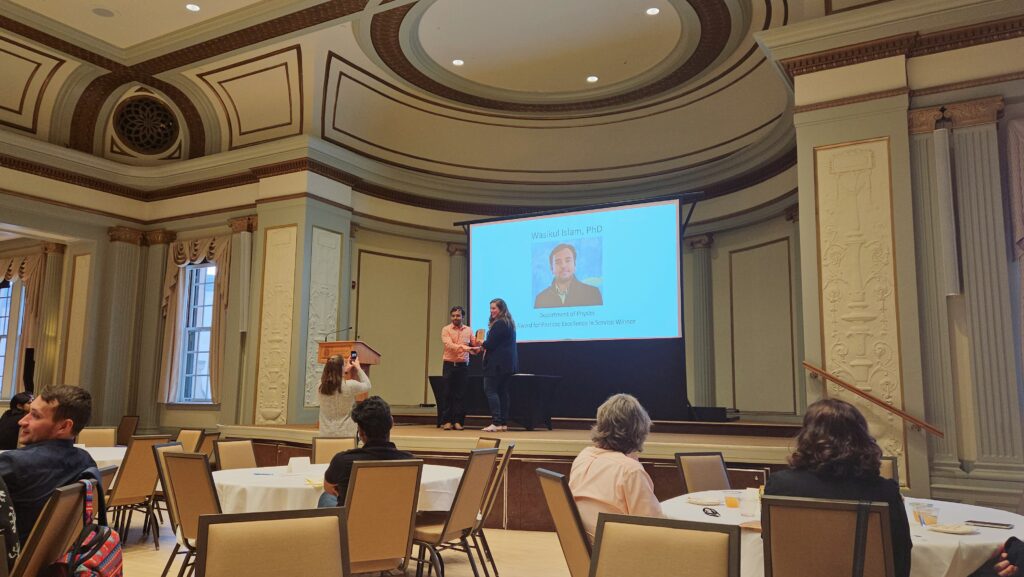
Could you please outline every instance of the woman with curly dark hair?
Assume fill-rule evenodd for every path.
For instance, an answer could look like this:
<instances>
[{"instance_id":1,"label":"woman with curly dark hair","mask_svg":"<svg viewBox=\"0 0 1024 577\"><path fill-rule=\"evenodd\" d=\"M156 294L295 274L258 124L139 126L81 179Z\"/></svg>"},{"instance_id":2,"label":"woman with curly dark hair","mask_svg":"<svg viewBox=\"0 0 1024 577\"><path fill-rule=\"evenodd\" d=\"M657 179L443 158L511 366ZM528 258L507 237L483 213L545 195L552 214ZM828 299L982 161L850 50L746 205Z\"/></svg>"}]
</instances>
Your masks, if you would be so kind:
<instances>
[{"instance_id":1,"label":"woman with curly dark hair","mask_svg":"<svg viewBox=\"0 0 1024 577\"><path fill-rule=\"evenodd\" d=\"M881 477L879 473L882 451L870 434L864 416L852 405L841 400L825 399L814 403L807 408L802 428L796 439L796 448L789 460L791 469L771 474L764 489L767 495L849 500L863 500L885 502L889 504L895 572L896 577L909 577L912 546L907 515L897 482Z\"/></svg>"}]
</instances>

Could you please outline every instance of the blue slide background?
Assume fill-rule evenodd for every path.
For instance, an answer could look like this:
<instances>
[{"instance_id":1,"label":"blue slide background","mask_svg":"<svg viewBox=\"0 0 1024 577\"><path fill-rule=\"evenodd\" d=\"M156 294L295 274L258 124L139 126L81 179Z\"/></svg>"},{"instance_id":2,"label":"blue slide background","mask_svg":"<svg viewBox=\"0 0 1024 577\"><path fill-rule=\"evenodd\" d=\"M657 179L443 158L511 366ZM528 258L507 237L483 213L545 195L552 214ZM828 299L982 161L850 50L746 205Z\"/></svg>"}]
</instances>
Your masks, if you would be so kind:
<instances>
[{"instance_id":1,"label":"blue slide background","mask_svg":"<svg viewBox=\"0 0 1024 577\"><path fill-rule=\"evenodd\" d=\"M517 325L519 342L607 339L680 338L679 206L676 200L581 212L470 225L470 318L472 329L486 328L490 299L504 298ZM576 273L578 279L599 278L604 305L533 309L535 295L552 282L547 256L552 247L563 242L573 244L578 252Z\"/></svg>"}]
</instances>

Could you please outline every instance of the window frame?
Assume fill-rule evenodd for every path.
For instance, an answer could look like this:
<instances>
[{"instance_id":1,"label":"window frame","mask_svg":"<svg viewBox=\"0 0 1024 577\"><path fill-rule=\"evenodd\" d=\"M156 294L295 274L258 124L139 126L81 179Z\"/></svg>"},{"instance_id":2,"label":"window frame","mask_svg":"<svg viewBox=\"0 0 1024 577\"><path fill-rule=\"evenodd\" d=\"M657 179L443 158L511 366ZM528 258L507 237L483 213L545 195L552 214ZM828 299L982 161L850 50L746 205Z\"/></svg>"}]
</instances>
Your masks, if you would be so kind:
<instances>
[{"instance_id":1,"label":"window frame","mask_svg":"<svg viewBox=\"0 0 1024 577\"><path fill-rule=\"evenodd\" d=\"M0 336L3 342L3 358L0 362L0 400L10 400L17 391L18 385L19 357L18 353L22 335L25 301L25 290L23 284L17 278L7 281L10 297L7 306L7 328L6 333Z\"/></svg>"},{"instance_id":2,"label":"window frame","mask_svg":"<svg viewBox=\"0 0 1024 577\"><path fill-rule=\"evenodd\" d=\"M213 405L211 381L213 377L209 372L211 367L210 356L213 347L212 336L212 322L215 294L216 272L212 275L207 273L200 278L201 271L218 268L216 262L206 262L199 264L191 264L181 268L180 274L183 285L183 301L180 308L178 343L179 354L178 360L177 382L173 392L173 398L168 399L168 405L193 405L206 407ZM206 396L196 396L197 386L197 379L205 379ZM206 373L198 372L203 354L206 358L205 365ZM202 324L194 324L197 317L202 317ZM202 350L202 344L204 334L206 349Z\"/></svg>"}]
</instances>

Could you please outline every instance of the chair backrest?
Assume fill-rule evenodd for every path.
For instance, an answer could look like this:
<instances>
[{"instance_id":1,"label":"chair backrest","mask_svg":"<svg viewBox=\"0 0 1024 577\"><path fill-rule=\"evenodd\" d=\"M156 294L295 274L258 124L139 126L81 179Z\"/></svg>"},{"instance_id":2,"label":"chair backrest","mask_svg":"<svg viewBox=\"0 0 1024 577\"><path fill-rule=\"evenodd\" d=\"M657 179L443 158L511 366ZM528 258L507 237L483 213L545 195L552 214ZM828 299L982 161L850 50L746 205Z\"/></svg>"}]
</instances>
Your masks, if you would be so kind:
<instances>
[{"instance_id":1,"label":"chair backrest","mask_svg":"<svg viewBox=\"0 0 1024 577\"><path fill-rule=\"evenodd\" d=\"M730 525L601 513L598 517L594 554L589 573L589 577L616 577L626 575L671 575L675 577L740 577L740 527Z\"/></svg>"},{"instance_id":2,"label":"chair backrest","mask_svg":"<svg viewBox=\"0 0 1024 577\"><path fill-rule=\"evenodd\" d=\"M555 525L559 540L571 577L588 577L591 560L591 546L577 508L573 499L566 476L549 470L538 468L537 473L544 497Z\"/></svg>"},{"instance_id":3,"label":"chair backrest","mask_svg":"<svg viewBox=\"0 0 1024 577\"><path fill-rule=\"evenodd\" d=\"M181 537L193 541L199 538L199 520L202 515L218 514L222 512L218 496L207 457L203 454L166 452L164 456L164 464L166 468L166 482L164 489L168 502L169 510L174 509Z\"/></svg>"},{"instance_id":4,"label":"chair backrest","mask_svg":"<svg viewBox=\"0 0 1024 577\"><path fill-rule=\"evenodd\" d=\"M218 440L214 444L214 452L219 470L223 470L245 468L253 468L257 467L255 455L252 440L245 440L223 441Z\"/></svg>"},{"instance_id":5,"label":"chair backrest","mask_svg":"<svg viewBox=\"0 0 1024 577\"><path fill-rule=\"evenodd\" d=\"M774 496L765 496L762 500L762 522L765 570L765 577L803 577L809 575L851 575L856 556L862 556L864 561L864 576L879 577L893 577L894 566L888 505L881 502L866 504L867 516L866 532L863 551L857 551L857 530L858 502Z\"/></svg>"},{"instance_id":6,"label":"chair backrest","mask_svg":"<svg viewBox=\"0 0 1024 577\"><path fill-rule=\"evenodd\" d=\"M99 469L101 477L101 485L104 495L108 495L112 486L120 465L110 465Z\"/></svg>"},{"instance_id":7,"label":"chair backrest","mask_svg":"<svg viewBox=\"0 0 1024 577\"><path fill-rule=\"evenodd\" d=\"M701 453L675 453L675 459L681 474L683 482L686 488L686 493L692 493L710 490L727 490L731 488L723 457L720 452L703 452Z\"/></svg>"},{"instance_id":8,"label":"chair backrest","mask_svg":"<svg viewBox=\"0 0 1024 577\"><path fill-rule=\"evenodd\" d=\"M131 437L135 435L139 423L140 417L136 415L126 415L121 418L117 428L116 439L117 444L125 446L127 445Z\"/></svg>"},{"instance_id":9,"label":"chair backrest","mask_svg":"<svg viewBox=\"0 0 1024 577\"><path fill-rule=\"evenodd\" d=\"M331 459L338 453L350 450L356 448L356 442L355 437L314 437L312 444L312 453L311 458L312 464L325 464L330 463Z\"/></svg>"},{"instance_id":10,"label":"chair backrest","mask_svg":"<svg viewBox=\"0 0 1024 577\"><path fill-rule=\"evenodd\" d=\"M347 514L348 544L351 572L356 573L381 572L402 568L411 553L420 482L423 465L423 460L393 460L389 461L356 461L353 465L345 502Z\"/></svg>"},{"instance_id":11,"label":"chair backrest","mask_svg":"<svg viewBox=\"0 0 1024 577\"><path fill-rule=\"evenodd\" d=\"M156 462L153 456L152 447L170 441L170 435L148 435L146 436L135 436L130 439L120 470L110 494L106 502L106 506L113 506L142 503L153 494L158 478Z\"/></svg>"},{"instance_id":12,"label":"chair backrest","mask_svg":"<svg viewBox=\"0 0 1024 577\"><path fill-rule=\"evenodd\" d=\"M767 484L767 479L770 475L770 468L737 468L729 467L727 470L727 476L729 480L731 489L758 488Z\"/></svg>"},{"instance_id":13,"label":"chair backrest","mask_svg":"<svg viewBox=\"0 0 1024 577\"><path fill-rule=\"evenodd\" d=\"M169 453L184 453L182 442L174 442L155 445L152 448L157 468L158 476L167 504L168 513L172 531L176 531L178 524L177 520L178 516L171 498L170 493L172 489L167 480L165 456Z\"/></svg>"},{"instance_id":14,"label":"chair backrest","mask_svg":"<svg viewBox=\"0 0 1024 577\"><path fill-rule=\"evenodd\" d=\"M29 536L22 547L21 553L11 571L12 577L34 577L42 572L43 568L56 561L64 552L65 545L72 539L81 522L84 500L84 485L77 483L56 489L44 506Z\"/></svg>"},{"instance_id":15,"label":"chair backrest","mask_svg":"<svg viewBox=\"0 0 1024 577\"><path fill-rule=\"evenodd\" d=\"M184 452L196 452L202 441L204 434L204 429L181 428L179 431L175 441L181 443L184 450Z\"/></svg>"},{"instance_id":16,"label":"chair backrest","mask_svg":"<svg viewBox=\"0 0 1024 577\"><path fill-rule=\"evenodd\" d=\"M211 460L211 464L215 463L214 458L214 443L219 440L221 433L219 432L206 432L203 436L199 446L195 452L201 453L207 455Z\"/></svg>"},{"instance_id":17,"label":"chair backrest","mask_svg":"<svg viewBox=\"0 0 1024 577\"><path fill-rule=\"evenodd\" d=\"M487 489L487 483L493 470L497 456L497 448L485 448L472 450L455 495L451 509L441 534L441 542L446 542L459 537L474 527L483 502L484 495Z\"/></svg>"},{"instance_id":18,"label":"chair backrest","mask_svg":"<svg viewBox=\"0 0 1024 577\"><path fill-rule=\"evenodd\" d=\"M117 445L117 429L110 427L86 427L81 430L78 435L76 441L78 444L82 444L88 447L112 447Z\"/></svg>"},{"instance_id":19,"label":"chair backrest","mask_svg":"<svg viewBox=\"0 0 1024 577\"><path fill-rule=\"evenodd\" d=\"M501 440L500 438L482 437L478 437L475 448L477 449L486 448L499 448Z\"/></svg>"},{"instance_id":20,"label":"chair backrest","mask_svg":"<svg viewBox=\"0 0 1024 577\"><path fill-rule=\"evenodd\" d=\"M880 471L881 477L895 481L899 485L899 480L898 461L896 456L881 456Z\"/></svg>"},{"instance_id":21,"label":"chair backrest","mask_svg":"<svg viewBox=\"0 0 1024 577\"><path fill-rule=\"evenodd\" d=\"M493 508L497 498L500 493L512 453L515 447L515 442L509 442L502 458L497 467L493 472L488 484L483 503L477 523L473 530L478 530L482 529Z\"/></svg>"},{"instance_id":22,"label":"chair backrest","mask_svg":"<svg viewBox=\"0 0 1024 577\"><path fill-rule=\"evenodd\" d=\"M327 577L346 577L350 574L346 533L345 509L338 507L290 511L213 515L203 515L200 520L197 558L195 564L197 577L236 577L240 574L259 576L289 575Z\"/></svg>"}]
</instances>

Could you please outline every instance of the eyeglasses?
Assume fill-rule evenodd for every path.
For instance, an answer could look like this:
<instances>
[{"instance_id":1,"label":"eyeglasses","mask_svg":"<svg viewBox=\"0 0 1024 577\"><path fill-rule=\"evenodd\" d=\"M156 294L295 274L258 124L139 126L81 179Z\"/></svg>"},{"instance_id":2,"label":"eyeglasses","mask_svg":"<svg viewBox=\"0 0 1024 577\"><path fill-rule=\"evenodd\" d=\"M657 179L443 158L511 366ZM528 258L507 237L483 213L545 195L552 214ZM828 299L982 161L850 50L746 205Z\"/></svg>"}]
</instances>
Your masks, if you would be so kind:
<instances>
[{"instance_id":1,"label":"eyeglasses","mask_svg":"<svg viewBox=\"0 0 1024 577\"><path fill-rule=\"evenodd\" d=\"M716 517L716 518L721 516L721 514L717 510L710 507L705 507L702 509L703 513L709 516Z\"/></svg>"}]
</instances>

